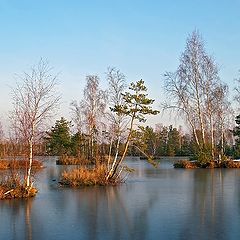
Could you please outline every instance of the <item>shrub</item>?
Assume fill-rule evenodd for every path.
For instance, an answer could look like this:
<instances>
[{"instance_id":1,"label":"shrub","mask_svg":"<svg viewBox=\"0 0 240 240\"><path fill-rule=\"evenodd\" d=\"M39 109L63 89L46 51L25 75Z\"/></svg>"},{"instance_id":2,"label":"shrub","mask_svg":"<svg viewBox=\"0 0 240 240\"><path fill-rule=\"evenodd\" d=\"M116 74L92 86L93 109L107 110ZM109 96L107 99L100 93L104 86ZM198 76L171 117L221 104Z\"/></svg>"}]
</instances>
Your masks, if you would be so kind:
<instances>
[{"instance_id":1,"label":"shrub","mask_svg":"<svg viewBox=\"0 0 240 240\"><path fill-rule=\"evenodd\" d=\"M180 168L193 169L198 167L196 162L191 162L187 160L180 160L174 163L174 168Z\"/></svg>"},{"instance_id":2,"label":"shrub","mask_svg":"<svg viewBox=\"0 0 240 240\"><path fill-rule=\"evenodd\" d=\"M209 150L203 150L198 152L196 158L197 156L197 162L203 167L207 167L209 163L213 160L212 158L211 151Z\"/></svg>"}]
</instances>

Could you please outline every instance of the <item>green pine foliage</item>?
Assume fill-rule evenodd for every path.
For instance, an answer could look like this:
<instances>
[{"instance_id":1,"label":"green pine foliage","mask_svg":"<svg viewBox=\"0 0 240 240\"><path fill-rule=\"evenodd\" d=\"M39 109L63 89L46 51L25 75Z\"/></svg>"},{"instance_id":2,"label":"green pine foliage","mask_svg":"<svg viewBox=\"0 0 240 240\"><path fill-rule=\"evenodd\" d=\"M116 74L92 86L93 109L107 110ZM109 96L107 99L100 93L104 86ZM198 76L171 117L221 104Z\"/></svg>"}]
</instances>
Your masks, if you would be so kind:
<instances>
[{"instance_id":1,"label":"green pine foliage","mask_svg":"<svg viewBox=\"0 0 240 240\"><path fill-rule=\"evenodd\" d=\"M71 145L71 135L70 130L71 122L68 121L62 117L61 118L61 119L56 121L55 125L52 128L48 133L47 131L47 137L45 138L47 143L47 153L51 155L55 155L59 156L64 154L68 154L70 153Z\"/></svg>"}]
</instances>

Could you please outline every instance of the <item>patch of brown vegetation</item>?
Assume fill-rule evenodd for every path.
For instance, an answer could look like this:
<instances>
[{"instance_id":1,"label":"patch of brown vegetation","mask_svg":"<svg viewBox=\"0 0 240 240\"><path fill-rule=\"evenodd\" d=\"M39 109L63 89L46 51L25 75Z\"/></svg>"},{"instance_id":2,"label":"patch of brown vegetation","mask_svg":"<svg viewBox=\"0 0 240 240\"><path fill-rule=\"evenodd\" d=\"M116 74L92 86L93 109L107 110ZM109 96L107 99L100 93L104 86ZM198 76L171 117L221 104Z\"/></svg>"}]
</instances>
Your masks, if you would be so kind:
<instances>
[{"instance_id":1,"label":"patch of brown vegetation","mask_svg":"<svg viewBox=\"0 0 240 240\"><path fill-rule=\"evenodd\" d=\"M181 160L174 163L174 168L183 168L187 169L204 168L240 168L240 162L236 162L232 160L218 161L212 161L205 163L200 163L196 161Z\"/></svg>"},{"instance_id":2,"label":"patch of brown vegetation","mask_svg":"<svg viewBox=\"0 0 240 240\"><path fill-rule=\"evenodd\" d=\"M23 169L28 168L29 164L29 161L27 160L0 160L0 170L15 169ZM32 168L36 170L39 169L43 168L43 163L37 160L33 160L32 167Z\"/></svg>"},{"instance_id":3,"label":"patch of brown vegetation","mask_svg":"<svg viewBox=\"0 0 240 240\"><path fill-rule=\"evenodd\" d=\"M197 162L193 162L186 160L180 160L174 163L174 168L178 168L193 169L198 168L197 164L195 163Z\"/></svg>"},{"instance_id":4,"label":"patch of brown vegetation","mask_svg":"<svg viewBox=\"0 0 240 240\"><path fill-rule=\"evenodd\" d=\"M240 168L240 163L238 160L237 162L232 160L230 160L222 162L222 167L225 168Z\"/></svg>"},{"instance_id":5,"label":"patch of brown vegetation","mask_svg":"<svg viewBox=\"0 0 240 240\"><path fill-rule=\"evenodd\" d=\"M101 186L106 185L110 185L117 184L120 180L117 183L116 179L115 181L107 181L106 178L107 173L107 169L105 165L99 165L99 166L92 169L86 168L88 167L83 167L71 170L72 171L64 171L62 175L62 178L60 183L63 185L74 187L84 186L88 186L101 185Z\"/></svg>"}]
</instances>

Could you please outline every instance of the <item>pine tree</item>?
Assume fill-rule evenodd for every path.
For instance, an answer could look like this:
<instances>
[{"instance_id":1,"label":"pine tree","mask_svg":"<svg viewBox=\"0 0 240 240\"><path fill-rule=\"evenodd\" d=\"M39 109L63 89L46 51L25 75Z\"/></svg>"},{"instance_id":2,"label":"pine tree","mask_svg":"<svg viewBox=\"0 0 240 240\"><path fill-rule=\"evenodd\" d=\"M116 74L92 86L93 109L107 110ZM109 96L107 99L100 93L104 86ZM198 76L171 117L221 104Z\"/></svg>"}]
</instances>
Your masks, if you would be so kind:
<instances>
[{"instance_id":1,"label":"pine tree","mask_svg":"<svg viewBox=\"0 0 240 240\"><path fill-rule=\"evenodd\" d=\"M61 118L61 119L56 121L55 126L52 127L51 131L46 134L48 135L46 138L48 150L48 153L52 155L57 155L59 156L64 154L68 154L70 150L71 144L71 137L70 130L71 122L68 121L62 117Z\"/></svg>"}]
</instances>

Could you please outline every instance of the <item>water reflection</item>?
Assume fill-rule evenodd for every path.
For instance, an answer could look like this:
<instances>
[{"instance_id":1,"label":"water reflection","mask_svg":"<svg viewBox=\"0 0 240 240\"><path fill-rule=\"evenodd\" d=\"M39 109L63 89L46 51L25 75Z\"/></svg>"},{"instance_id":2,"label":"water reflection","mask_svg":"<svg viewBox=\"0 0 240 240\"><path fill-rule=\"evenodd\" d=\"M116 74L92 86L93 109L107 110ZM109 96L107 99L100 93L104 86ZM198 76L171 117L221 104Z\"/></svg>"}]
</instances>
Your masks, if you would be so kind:
<instances>
[{"instance_id":1,"label":"water reflection","mask_svg":"<svg viewBox=\"0 0 240 240\"><path fill-rule=\"evenodd\" d=\"M137 170L127 183L116 187L89 187L78 189L60 188L57 183L60 175L65 168L60 166L56 166L54 161L50 161L45 169L37 175L38 181L39 193L36 198L26 200L0 201L0 233L1 239L72 239L105 239L215 239L239 239L240 234L238 230L240 222L240 192L239 188L240 178L240 171L236 169L217 169L213 170L199 169L193 170L173 169L170 161L164 161L159 169L154 169L142 161L130 161L129 165Z\"/></svg>"},{"instance_id":2,"label":"water reflection","mask_svg":"<svg viewBox=\"0 0 240 240\"><path fill-rule=\"evenodd\" d=\"M74 199L78 199L77 204L78 214L76 217L80 222L81 228L83 228L85 232L85 239L99 239L99 233L106 233L104 239L145 239L148 228L148 222L149 214L158 200L157 192L151 192L146 198L147 189L136 189L135 187L126 185L121 187L95 188L94 191L89 189L85 189L77 193ZM144 191L144 195L142 195L141 200L144 204L139 204L137 199L135 199L136 195L141 195L141 191ZM90 208L92 212L88 212Z\"/></svg>"},{"instance_id":3,"label":"water reflection","mask_svg":"<svg viewBox=\"0 0 240 240\"><path fill-rule=\"evenodd\" d=\"M32 240L32 229L31 212L31 208L33 199L30 199L26 200L5 200L0 206L1 217L4 216L4 218L1 218L1 228L0 226L1 239L21 239Z\"/></svg>"}]
</instances>

